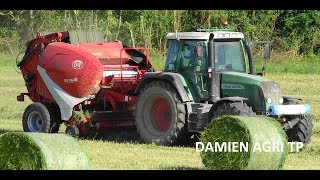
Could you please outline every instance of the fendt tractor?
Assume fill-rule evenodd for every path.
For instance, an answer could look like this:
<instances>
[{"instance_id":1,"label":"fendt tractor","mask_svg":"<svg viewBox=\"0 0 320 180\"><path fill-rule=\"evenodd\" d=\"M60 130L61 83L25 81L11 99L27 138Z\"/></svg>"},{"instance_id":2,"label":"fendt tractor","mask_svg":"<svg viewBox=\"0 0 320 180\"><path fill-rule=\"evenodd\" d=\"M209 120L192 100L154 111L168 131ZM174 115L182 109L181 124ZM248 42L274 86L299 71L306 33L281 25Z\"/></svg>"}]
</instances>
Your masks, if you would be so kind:
<instances>
[{"instance_id":1,"label":"fendt tractor","mask_svg":"<svg viewBox=\"0 0 320 180\"><path fill-rule=\"evenodd\" d=\"M224 29L210 28L212 29L199 29L194 32L178 32L168 33L166 37L169 42L166 62L163 71L155 71L148 57L148 50L144 48L136 48L125 46L119 41L105 42L100 33L94 32L65 31L43 35L39 32L37 37L27 43L27 47L24 57L17 64L22 73L28 92L22 93L17 97L18 101L23 101L25 95L29 96L33 103L26 108L22 118L23 130L29 132L57 133L62 122L66 125L66 133L76 136L85 137L91 132L109 128L122 128L129 127L136 128L143 141L147 143L155 143L161 145L171 145L183 143L193 135L199 135L206 125L221 115L241 115L245 116L262 115L272 117L277 121L281 122L288 136L289 141L309 142L313 126L310 114L310 105L301 103L301 99L287 96L282 96L279 84L262 76L263 72L258 75L254 72L253 45L260 43L265 43L265 56L269 58L271 50L269 42L251 42L240 32L234 32Z\"/></svg>"}]
</instances>

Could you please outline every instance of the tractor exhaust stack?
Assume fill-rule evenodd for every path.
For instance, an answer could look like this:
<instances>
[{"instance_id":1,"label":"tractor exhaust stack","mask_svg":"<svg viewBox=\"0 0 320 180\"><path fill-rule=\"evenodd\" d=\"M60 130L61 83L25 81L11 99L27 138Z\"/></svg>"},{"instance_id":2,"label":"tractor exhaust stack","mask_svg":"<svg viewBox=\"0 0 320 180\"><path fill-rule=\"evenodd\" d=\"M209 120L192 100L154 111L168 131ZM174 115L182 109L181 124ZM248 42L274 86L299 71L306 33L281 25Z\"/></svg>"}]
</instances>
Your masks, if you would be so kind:
<instances>
[{"instance_id":1,"label":"tractor exhaust stack","mask_svg":"<svg viewBox=\"0 0 320 180\"><path fill-rule=\"evenodd\" d=\"M215 102L220 98L220 73L216 73L215 70L215 53L214 38L214 34L210 34L209 38L208 49L208 68L209 86L208 84L209 92L209 97L210 101Z\"/></svg>"}]
</instances>

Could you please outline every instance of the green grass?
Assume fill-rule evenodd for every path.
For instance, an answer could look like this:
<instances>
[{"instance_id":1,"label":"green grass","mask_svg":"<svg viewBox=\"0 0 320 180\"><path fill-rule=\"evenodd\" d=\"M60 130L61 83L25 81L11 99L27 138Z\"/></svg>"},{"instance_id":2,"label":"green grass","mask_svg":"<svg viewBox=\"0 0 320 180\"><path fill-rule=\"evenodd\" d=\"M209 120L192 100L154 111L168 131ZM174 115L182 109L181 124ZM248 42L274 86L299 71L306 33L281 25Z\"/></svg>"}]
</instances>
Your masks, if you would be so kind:
<instances>
[{"instance_id":1,"label":"green grass","mask_svg":"<svg viewBox=\"0 0 320 180\"><path fill-rule=\"evenodd\" d=\"M274 73L285 73L306 74L320 74L320 57L316 56L301 56L294 58L290 59L283 57L285 55L283 55L279 58L272 58L268 60L264 61L258 58L256 58L255 63L255 71L257 72L261 72L262 66L265 65L266 69L267 72Z\"/></svg>"},{"instance_id":2,"label":"green grass","mask_svg":"<svg viewBox=\"0 0 320 180\"><path fill-rule=\"evenodd\" d=\"M159 53L154 51L152 51L150 52L150 56L149 58L154 69L157 70L161 70L163 69L165 65L166 57Z\"/></svg>"},{"instance_id":3,"label":"green grass","mask_svg":"<svg viewBox=\"0 0 320 180\"><path fill-rule=\"evenodd\" d=\"M89 157L90 163L90 167L93 169L203 169L204 167L202 164L200 156L193 148L171 147L163 147L152 144L141 144L126 142L121 143L97 140L96 141L88 140L83 140L79 142L87 152Z\"/></svg>"},{"instance_id":4,"label":"green grass","mask_svg":"<svg viewBox=\"0 0 320 180\"><path fill-rule=\"evenodd\" d=\"M87 152L90 160L90 168L93 169L205 169L201 162L200 154L195 152L195 148L189 147L163 147L150 144L149 145L138 143L137 141L129 142L116 142L119 140L106 137L95 140L79 140L80 143ZM307 102L311 104L312 110L312 116L315 124L314 131L311 141L300 153L290 153L284 166L284 169L320 169L320 112L320 97L319 93L320 85L320 74L307 74L267 73L267 77L277 81L282 87L283 94L289 94L303 98ZM15 57L11 58L0 54L0 133L11 131L23 131L21 121L24 110L31 102L28 98L23 102L16 102L16 96L23 92L27 92L21 75L14 71ZM65 128L62 127L59 132L63 133ZM157 65L161 68L160 64L166 60L165 59Z\"/></svg>"}]
</instances>

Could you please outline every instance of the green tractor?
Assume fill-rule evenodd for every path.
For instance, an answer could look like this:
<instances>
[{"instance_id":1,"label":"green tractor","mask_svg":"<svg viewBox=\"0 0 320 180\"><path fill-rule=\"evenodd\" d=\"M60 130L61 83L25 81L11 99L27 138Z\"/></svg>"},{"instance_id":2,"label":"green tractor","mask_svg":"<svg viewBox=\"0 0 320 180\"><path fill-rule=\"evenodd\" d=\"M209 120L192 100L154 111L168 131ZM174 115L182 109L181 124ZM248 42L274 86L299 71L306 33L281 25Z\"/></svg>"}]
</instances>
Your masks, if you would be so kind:
<instances>
[{"instance_id":1,"label":"green tractor","mask_svg":"<svg viewBox=\"0 0 320 180\"><path fill-rule=\"evenodd\" d=\"M166 37L170 43L163 72L148 72L144 74L135 92L138 96L135 117L135 124L142 139L148 143L155 143L161 145L170 145L183 143L194 134L198 134L212 121L220 115L241 115L245 116L262 115L272 117L281 123L288 136L288 141L294 141L308 143L312 134L313 125L310 114L310 105L300 103L301 99L282 95L279 84L262 76L263 72L255 75L252 49L255 44L265 44L265 58L270 57L271 49L269 41L252 42L247 40L243 33L222 29L214 28L210 29L199 29L195 32L182 32L168 33Z\"/></svg>"}]
</instances>

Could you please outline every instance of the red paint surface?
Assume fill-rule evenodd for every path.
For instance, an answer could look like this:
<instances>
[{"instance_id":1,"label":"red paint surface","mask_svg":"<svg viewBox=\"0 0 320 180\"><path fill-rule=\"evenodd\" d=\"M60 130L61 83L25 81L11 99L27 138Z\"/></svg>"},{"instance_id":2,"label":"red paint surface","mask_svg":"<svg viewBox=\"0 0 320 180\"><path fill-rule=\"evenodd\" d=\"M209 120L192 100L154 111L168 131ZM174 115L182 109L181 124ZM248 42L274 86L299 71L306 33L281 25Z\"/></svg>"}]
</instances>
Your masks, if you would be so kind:
<instances>
[{"instance_id":1,"label":"red paint surface","mask_svg":"<svg viewBox=\"0 0 320 180\"><path fill-rule=\"evenodd\" d=\"M46 48L40 55L39 65L44 68L51 79L60 87L72 96L80 98L85 97L99 90L99 84L102 79L103 67L99 60L94 56L81 48L71 44L59 42L50 43Z\"/></svg>"},{"instance_id":2,"label":"red paint surface","mask_svg":"<svg viewBox=\"0 0 320 180\"><path fill-rule=\"evenodd\" d=\"M117 42L83 43L76 45L72 45L67 40L69 36L69 32L59 32L43 36L40 35L28 43L27 52L33 47L36 49L27 59L24 64L20 66L23 76L32 75L32 79L27 87L28 92L23 95L29 95L32 101L49 102L55 101L42 79L37 70L37 64L45 69L50 78L60 87L72 96L81 98L96 92L100 89L101 95L92 100L86 101L80 105L91 106L99 105L100 101L105 99L112 104L111 110L116 112L123 111L131 111L137 100L133 93L141 79L144 73L151 70L147 67L130 66L127 64L130 57L126 52L121 43ZM134 127L133 120L113 120L105 119L99 122L100 128L121 127ZM168 110L168 107L160 101L157 106L164 107L156 110L155 115L161 118L156 121L160 129L164 130L169 127L167 120L168 115L161 112ZM127 70L133 70L137 72L137 75L133 77L119 76L106 76L103 78L103 71L125 71ZM92 124L89 118L87 123L81 124L72 122L72 117L66 124L70 123L82 126L79 129L81 133L85 133L84 124ZM145 51L147 56L146 60L146 64L151 65L148 59L148 52L146 48L125 48L128 49L140 49ZM100 83L101 79L105 82ZM21 101L23 97L19 96Z\"/></svg>"},{"instance_id":3,"label":"red paint surface","mask_svg":"<svg viewBox=\"0 0 320 180\"><path fill-rule=\"evenodd\" d=\"M39 56L41 52L41 46L45 47L47 45L52 42L59 42L69 36L69 32L56 32L58 33L54 33L43 36L39 33L37 38L33 39L27 43L27 47L26 54L30 49L35 48L33 52L20 67L23 77L30 76L32 76L31 81L30 80L28 87L27 85L28 94L30 98L33 102L51 102L53 99L50 93L41 78L37 70L37 66L39 62Z\"/></svg>"},{"instance_id":4,"label":"red paint surface","mask_svg":"<svg viewBox=\"0 0 320 180\"><path fill-rule=\"evenodd\" d=\"M120 53L122 53L122 58L123 64L127 63L130 58L130 54L129 56L126 52L121 52L121 49L123 49L123 45L121 43L117 42L103 42L99 43L82 43L78 45L81 48L89 53L90 53L100 60L102 64L107 65L119 65L120 63Z\"/></svg>"},{"instance_id":5,"label":"red paint surface","mask_svg":"<svg viewBox=\"0 0 320 180\"><path fill-rule=\"evenodd\" d=\"M152 115L154 123L154 124L160 131L164 132L168 130L172 122L172 116L170 104L164 98L160 98L156 100L156 101L152 106Z\"/></svg>"}]
</instances>

